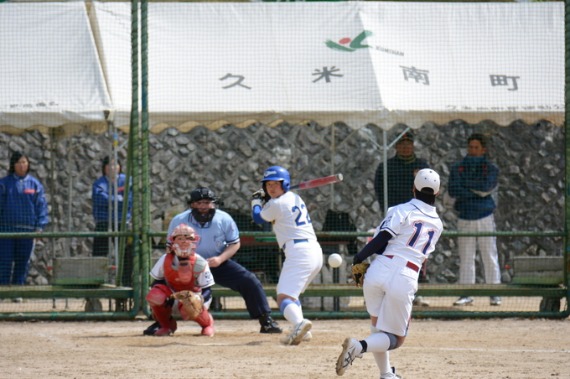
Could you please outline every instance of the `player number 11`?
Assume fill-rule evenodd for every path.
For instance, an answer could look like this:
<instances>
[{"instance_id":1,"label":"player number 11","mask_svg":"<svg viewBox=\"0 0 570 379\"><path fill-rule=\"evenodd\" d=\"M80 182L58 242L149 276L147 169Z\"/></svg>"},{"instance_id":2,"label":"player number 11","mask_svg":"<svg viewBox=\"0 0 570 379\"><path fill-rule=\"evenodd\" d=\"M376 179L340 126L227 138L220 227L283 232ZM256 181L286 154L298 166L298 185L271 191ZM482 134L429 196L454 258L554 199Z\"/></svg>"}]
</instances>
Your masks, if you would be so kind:
<instances>
[{"instance_id":1,"label":"player number 11","mask_svg":"<svg viewBox=\"0 0 570 379\"><path fill-rule=\"evenodd\" d=\"M423 223L419 222L418 223L414 223L414 225L415 231L413 236L410 240L408 244L409 246L414 247L419 237L423 227ZM422 250L422 254L426 254L431 244L431 242L435 233L433 230L429 230L431 231L427 231L428 239Z\"/></svg>"}]
</instances>

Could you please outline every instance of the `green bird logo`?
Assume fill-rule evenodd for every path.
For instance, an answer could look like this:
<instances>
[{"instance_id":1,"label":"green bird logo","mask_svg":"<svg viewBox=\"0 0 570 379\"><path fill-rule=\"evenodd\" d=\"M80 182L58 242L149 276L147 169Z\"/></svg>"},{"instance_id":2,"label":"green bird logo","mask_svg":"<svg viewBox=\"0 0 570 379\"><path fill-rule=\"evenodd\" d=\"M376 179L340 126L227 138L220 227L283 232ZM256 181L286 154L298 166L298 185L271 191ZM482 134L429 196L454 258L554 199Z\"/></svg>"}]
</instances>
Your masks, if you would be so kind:
<instances>
[{"instance_id":1,"label":"green bird logo","mask_svg":"<svg viewBox=\"0 0 570 379\"><path fill-rule=\"evenodd\" d=\"M372 35L372 32L365 30L353 39L349 38L350 37L345 37L339 40L338 43L330 40L325 41L326 46L332 49L342 51L349 52L353 52L359 49L365 48L369 48L370 46L363 43L366 38Z\"/></svg>"}]
</instances>

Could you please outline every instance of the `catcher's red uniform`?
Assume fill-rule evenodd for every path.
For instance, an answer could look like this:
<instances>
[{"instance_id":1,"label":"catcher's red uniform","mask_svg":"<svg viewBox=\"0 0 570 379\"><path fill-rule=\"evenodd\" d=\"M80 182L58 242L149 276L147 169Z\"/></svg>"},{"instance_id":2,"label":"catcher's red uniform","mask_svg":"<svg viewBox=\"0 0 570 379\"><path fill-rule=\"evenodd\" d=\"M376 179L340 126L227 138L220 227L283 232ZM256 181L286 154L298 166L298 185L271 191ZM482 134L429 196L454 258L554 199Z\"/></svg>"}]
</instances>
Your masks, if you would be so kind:
<instances>
[{"instance_id":1,"label":"catcher's red uniform","mask_svg":"<svg viewBox=\"0 0 570 379\"><path fill-rule=\"evenodd\" d=\"M175 254L169 253L161 257L151 271L151 275L156 281L146 297L155 320L160 324L160 328L152 334L157 336L173 334L177 327L176 321L172 317L173 306L177 304L182 319L196 321L202 328L202 335L213 336L214 332L213 326L214 322L212 317L208 310L207 304L203 304L201 312L197 315L184 305L184 301L175 301L173 294L182 291L190 291L199 293L204 289L212 286L214 282L207 263L203 258L193 253L187 258L179 258Z\"/></svg>"}]
</instances>

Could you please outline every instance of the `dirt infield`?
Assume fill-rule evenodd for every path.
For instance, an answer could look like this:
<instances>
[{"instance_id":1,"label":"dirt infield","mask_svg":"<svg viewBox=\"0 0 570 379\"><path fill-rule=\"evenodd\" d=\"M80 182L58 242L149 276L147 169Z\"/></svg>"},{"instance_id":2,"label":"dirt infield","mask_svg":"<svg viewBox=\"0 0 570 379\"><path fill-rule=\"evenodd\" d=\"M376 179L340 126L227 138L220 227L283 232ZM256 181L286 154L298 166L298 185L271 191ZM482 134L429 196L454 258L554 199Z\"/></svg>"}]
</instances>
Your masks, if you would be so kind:
<instances>
[{"instance_id":1,"label":"dirt infield","mask_svg":"<svg viewBox=\"0 0 570 379\"><path fill-rule=\"evenodd\" d=\"M145 321L98 322L0 322L0 371L3 378L211 378L336 378L334 367L343 339L347 336L365 337L368 331L368 322L364 320L314 320L313 340L295 347L279 345L277 335L259 335L256 321L218 320L217 334L212 338L198 336L200 330L193 322L179 322L179 330L171 337L142 337L142 330L151 323ZM540 320L499 319L495 320L413 320L409 335L404 346L391 354L392 363L405 379L469 379L500 378L505 379L570 378L570 320ZM379 378L372 354L367 354L347 371L343 378Z\"/></svg>"}]
</instances>

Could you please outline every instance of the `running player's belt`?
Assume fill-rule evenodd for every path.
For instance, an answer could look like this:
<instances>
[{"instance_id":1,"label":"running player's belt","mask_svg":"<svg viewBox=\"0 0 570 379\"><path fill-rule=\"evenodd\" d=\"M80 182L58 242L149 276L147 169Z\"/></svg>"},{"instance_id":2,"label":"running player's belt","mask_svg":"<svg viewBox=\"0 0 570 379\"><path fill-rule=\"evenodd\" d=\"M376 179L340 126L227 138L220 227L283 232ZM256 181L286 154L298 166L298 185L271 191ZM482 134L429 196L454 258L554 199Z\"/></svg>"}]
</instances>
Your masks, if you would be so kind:
<instances>
[{"instance_id":1,"label":"running player's belt","mask_svg":"<svg viewBox=\"0 0 570 379\"><path fill-rule=\"evenodd\" d=\"M407 261L406 266L407 267L415 271L415 272L419 272L420 268L416 265L413 263L409 261ZM393 255L383 255L387 258L391 259L395 256Z\"/></svg>"},{"instance_id":2,"label":"running player's belt","mask_svg":"<svg viewBox=\"0 0 570 379\"><path fill-rule=\"evenodd\" d=\"M294 244L308 242L308 239L293 239L292 241ZM282 248L284 251L286 244L286 243L285 243Z\"/></svg>"}]
</instances>

